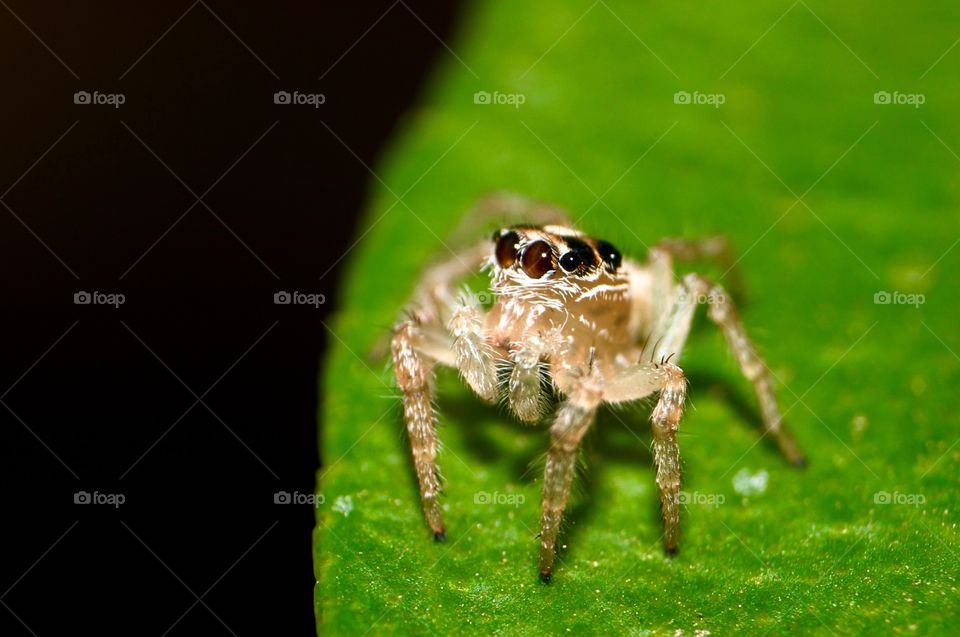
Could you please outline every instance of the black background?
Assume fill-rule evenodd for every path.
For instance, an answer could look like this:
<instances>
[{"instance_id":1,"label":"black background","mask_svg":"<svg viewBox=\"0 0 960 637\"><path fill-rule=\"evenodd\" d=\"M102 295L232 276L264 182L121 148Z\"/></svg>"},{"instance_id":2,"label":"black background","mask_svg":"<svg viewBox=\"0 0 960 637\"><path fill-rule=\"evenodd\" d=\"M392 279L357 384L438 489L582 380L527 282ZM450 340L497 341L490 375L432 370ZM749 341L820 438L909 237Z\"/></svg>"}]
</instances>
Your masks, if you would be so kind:
<instances>
[{"instance_id":1,"label":"black background","mask_svg":"<svg viewBox=\"0 0 960 637\"><path fill-rule=\"evenodd\" d=\"M0 635L93 632L103 634L226 634L309 634L313 633L312 507L273 504L276 491L311 493L319 460L316 425L318 362L327 339L320 321L336 308L340 259L352 244L370 175L331 130L364 162L373 164L400 116L412 102L456 21L454 2L227 3L222 1L57 3L4 0L0 9L0 244L3 334L0 361L3 527ZM327 302L319 308L273 304L278 290L323 293ZM273 104L278 90L324 94L322 107ZM73 303L77 291L124 294L121 308ZM123 93L123 106L74 104L74 92ZM74 504L74 493L123 494L122 506Z\"/></svg>"}]
</instances>

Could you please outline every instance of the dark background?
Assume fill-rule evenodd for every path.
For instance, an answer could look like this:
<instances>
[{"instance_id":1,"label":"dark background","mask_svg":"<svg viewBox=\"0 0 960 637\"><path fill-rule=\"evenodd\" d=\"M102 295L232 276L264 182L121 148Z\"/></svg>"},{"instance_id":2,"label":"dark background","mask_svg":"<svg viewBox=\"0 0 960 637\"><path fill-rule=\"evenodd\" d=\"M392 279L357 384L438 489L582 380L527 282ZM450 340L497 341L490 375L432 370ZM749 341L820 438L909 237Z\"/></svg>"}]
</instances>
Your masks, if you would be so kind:
<instances>
[{"instance_id":1,"label":"dark background","mask_svg":"<svg viewBox=\"0 0 960 637\"><path fill-rule=\"evenodd\" d=\"M433 61L442 57L456 16L451 2L278 3L176 2L29 3L24 0L0 1L0 145L0 244L3 334L0 371L4 545L0 586L0 635L94 630L101 634L184 634L313 633L312 506L274 504L277 491L312 493L317 466L317 365L327 338L320 320L337 307L336 283L355 232L370 177L360 160L372 166L404 110L413 103ZM321 308L273 304L279 290L325 294ZM325 94L322 107L273 104L278 90ZM79 90L124 94L122 107L73 103ZM78 291L125 295L120 308L73 303ZM123 505L74 504L74 493L123 494Z\"/></svg>"}]
</instances>

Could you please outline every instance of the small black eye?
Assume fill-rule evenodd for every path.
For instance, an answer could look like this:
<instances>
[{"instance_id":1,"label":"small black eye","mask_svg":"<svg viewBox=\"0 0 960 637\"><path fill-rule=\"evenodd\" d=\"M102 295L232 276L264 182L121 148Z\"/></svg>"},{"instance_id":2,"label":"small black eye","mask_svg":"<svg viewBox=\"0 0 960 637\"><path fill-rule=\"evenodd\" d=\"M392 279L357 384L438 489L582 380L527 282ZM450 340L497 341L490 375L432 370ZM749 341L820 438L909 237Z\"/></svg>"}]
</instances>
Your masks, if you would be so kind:
<instances>
[{"instance_id":1,"label":"small black eye","mask_svg":"<svg viewBox=\"0 0 960 637\"><path fill-rule=\"evenodd\" d=\"M605 241L597 241L597 250L610 271L616 271L622 265L622 255L613 245Z\"/></svg>"},{"instance_id":2,"label":"small black eye","mask_svg":"<svg viewBox=\"0 0 960 637\"><path fill-rule=\"evenodd\" d=\"M498 232L495 236L496 240L495 257L498 264L501 268L506 268L511 266L517 261L517 245L520 240L520 236L515 232L509 231L501 235Z\"/></svg>"},{"instance_id":3,"label":"small black eye","mask_svg":"<svg viewBox=\"0 0 960 637\"><path fill-rule=\"evenodd\" d=\"M564 270L568 272L572 272L582 265L582 260L579 254L573 251L570 251L563 255L560 259L559 263Z\"/></svg>"},{"instance_id":4,"label":"small black eye","mask_svg":"<svg viewBox=\"0 0 960 637\"><path fill-rule=\"evenodd\" d=\"M573 272L580 268L590 268L596 265L596 257L589 245L577 239L569 238L565 240L570 249L560 259L560 266L567 272Z\"/></svg>"},{"instance_id":5,"label":"small black eye","mask_svg":"<svg viewBox=\"0 0 960 637\"><path fill-rule=\"evenodd\" d=\"M526 246L521 257L521 264L524 272L531 278L538 279L542 277L548 272L554 269L552 249L548 243L542 240L538 240Z\"/></svg>"}]
</instances>

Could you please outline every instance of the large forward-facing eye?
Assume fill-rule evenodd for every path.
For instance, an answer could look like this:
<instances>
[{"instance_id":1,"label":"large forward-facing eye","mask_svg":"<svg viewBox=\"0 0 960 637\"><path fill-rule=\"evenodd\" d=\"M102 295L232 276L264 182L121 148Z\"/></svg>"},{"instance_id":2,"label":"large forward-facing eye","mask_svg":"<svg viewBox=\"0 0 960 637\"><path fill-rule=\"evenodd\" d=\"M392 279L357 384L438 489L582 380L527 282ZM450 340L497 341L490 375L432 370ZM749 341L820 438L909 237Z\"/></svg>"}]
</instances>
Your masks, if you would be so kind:
<instances>
[{"instance_id":1,"label":"large forward-facing eye","mask_svg":"<svg viewBox=\"0 0 960 637\"><path fill-rule=\"evenodd\" d=\"M610 271L616 271L620 266L622 262L622 255L613 245L605 241L597 241L597 248L598 252Z\"/></svg>"},{"instance_id":2,"label":"large forward-facing eye","mask_svg":"<svg viewBox=\"0 0 960 637\"><path fill-rule=\"evenodd\" d=\"M562 255L559 261L560 265L566 272L571 273L576 271L581 268L588 269L596 265L596 257L592 249L584 242L574 239L567 239L566 241L569 247L569 251Z\"/></svg>"},{"instance_id":3,"label":"large forward-facing eye","mask_svg":"<svg viewBox=\"0 0 960 637\"><path fill-rule=\"evenodd\" d=\"M521 239L515 231L509 231L500 235L496 238L495 257L498 264L501 268L507 268L513 265L517 259L517 245Z\"/></svg>"},{"instance_id":4,"label":"large forward-facing eye","mask_svg":"<svg viewBox=\"0 0 960 637\"><path fill-rule=\"evenodd\" d=\"M526 275L532 278L537 279L541 278L548 272L554 269L552 249L548 243L542 240L538 240L531 243L526 246L521 256L521 265Z\"/></svg>"}]
</instances>

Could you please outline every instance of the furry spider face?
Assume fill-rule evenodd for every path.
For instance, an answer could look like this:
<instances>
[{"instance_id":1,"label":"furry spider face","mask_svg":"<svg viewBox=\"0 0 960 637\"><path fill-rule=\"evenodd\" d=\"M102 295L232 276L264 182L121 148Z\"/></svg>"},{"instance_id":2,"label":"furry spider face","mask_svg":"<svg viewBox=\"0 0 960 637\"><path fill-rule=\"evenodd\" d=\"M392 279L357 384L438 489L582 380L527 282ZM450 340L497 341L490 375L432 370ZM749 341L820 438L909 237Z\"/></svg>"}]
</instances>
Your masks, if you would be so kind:
<instances>
[{"instance_id":1,"label":"furry spider face","mask_svg":"<svg viewBox=\"0 0 960 637\"><path fill-rule=\"evenodd\" d=\"M524 342L534 333L556 341L565 361L570 362L585 360L597 353L607 362L622 357L626 340L625 329L630 313L628 270L619 251L608 242L595 239L569 227L557 225L518 225L497 230L493 236L493 248L488 259L493 290L497 298L489 317L490 324L495 326L493 344L507 350ZM565 380L554 376L554 381L563 386Z\"/></svg>"},{"instance_id":2,"label":"furry spider face","mask_svg":"<svg viewBox=\"0 0 960 637\"><path fill-rule=\"evenodd\" d=\"M507 278L520 283L544 282L563 278L589 282L597 281L605 275L615 275L623 262L619 251L608 242L590 238L578 231L560 226L549 225L545 226L514 226L496 231L493 236L495 246L492 261L494 279Z\"/></svg>"},{"instance_id":3,"label":"furry spider face","mask_svg":"<svg viewBox=\"0 0 960 637\"><path fill-rule=\"evenodd\" d=\"M620 252L608 242L592 238L567 226L555 225L516 225L497 230L492 237L493 246L487 263L490 270L492 288L497 297L490 319L498 324L497 331L504 343L523 340L526 334L557 332L567 341L592 342L598 337L603 341L609 340L614 325L622 325L628 318L628 275ZM576 339L577 332L593 331L594 336Z\"/></svg>"}]
</instances>

